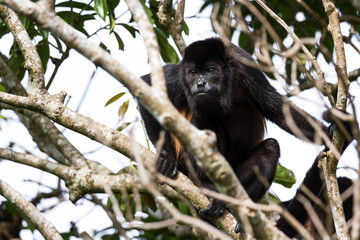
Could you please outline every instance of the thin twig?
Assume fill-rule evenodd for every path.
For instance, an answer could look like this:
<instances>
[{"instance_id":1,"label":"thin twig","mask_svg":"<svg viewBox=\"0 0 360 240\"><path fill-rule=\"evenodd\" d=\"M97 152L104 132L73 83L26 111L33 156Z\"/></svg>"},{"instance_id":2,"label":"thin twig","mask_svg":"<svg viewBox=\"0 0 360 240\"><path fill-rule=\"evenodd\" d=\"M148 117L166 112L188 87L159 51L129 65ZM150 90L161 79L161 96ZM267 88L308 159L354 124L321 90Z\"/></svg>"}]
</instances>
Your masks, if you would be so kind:
<instances>
[{"instance_id":1,"label":"thin twig","mask_svg":"<svg viewBox=\"0 0 360 240\"><path fill-rule=\"evenodd\" d=\"M265 11L269 13L271 17L275 20L288 32L291 37L295 42L295 43L300 44L301 48L311 62L314 67L316 71L316 73L321 83L325 93L331 105L331 106L335 106L335 102L332 95L327 83L324 77L324 73L321 69L316 59L305 46L305 45L301 43L300 39L297 36L283 20L264 3L263 1L259 0L255 0Z\"/></svg>"}]
</instances>

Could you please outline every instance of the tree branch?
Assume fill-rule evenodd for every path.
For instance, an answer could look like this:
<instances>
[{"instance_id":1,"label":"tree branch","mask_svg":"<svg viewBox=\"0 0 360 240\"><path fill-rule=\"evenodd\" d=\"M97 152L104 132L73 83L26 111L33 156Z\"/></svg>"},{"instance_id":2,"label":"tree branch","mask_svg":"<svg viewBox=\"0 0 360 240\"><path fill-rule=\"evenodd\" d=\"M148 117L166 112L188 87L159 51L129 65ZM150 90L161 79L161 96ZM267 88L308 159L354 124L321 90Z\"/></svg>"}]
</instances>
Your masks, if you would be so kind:
<instances>
[{"instance_id":1,"label":"tree branch","mask_svg":"<svg viewBox=\"0 0 360 240\"><path fill-rule=\"evenodd\" d=\"M44 76L43 67L38 52L33 44L31 39L16 13L12 10L0 4L0 17L12 33L17 43L20 48L25 60L24 66L29 72L29 93L32 94L38 92L45 87L44 80Z\"/></svg>"},{"instance_id":2,"label":"tree branch","mask_svg":"<svg viewBox=\"0 0 360 240\"><path fill-rule=\"evenodd\" d=\"M28 128L29 132L33 137L34 141L38 143L40 149L46 152L55 159L59 159L60 162L67 162L69 159L75 166L82 167L86 166L86 160L82 155L62 134L49 119L40 114L25 110L23 114L16 113L27 128ZM12 10L0 4L0 12L2 17L10 15L4 19L12 18L7 24L13 29L12 33L17 40L18 38L18 44L23 45L22 49L24 53L30 56L36 55L35 60L31 64L30 72L34 72L31 69L42 69L41 61L36 50L32 44L32 42L20 20ZM7 65L1 55L0 58L0 75L3 76L3 82L8 91L24 96L27 96L27 94L17 77ZM39 129L47 130L45 131L35 131ZM29 57L28 61L34 60ZM61 154L57 153L60 149ZM18 36L20 35L24 35L24 37ZM35 61L38 57L39 61ZM37 128L33 126L37 124ZM35 64L41 64L38 66ZM33 53L35 50L36 54ZM24 116L26 113L27 117Z\"/></svg>"},{"instance_id":3,"label":"tree branch","mask_svg":"<svg viewBox=\"0 0 360 240\"><path fill-rule=\"evenodd\" d=\"M154 165L155 161L155 154L146 148L136 142L132 142L130 138L113 129L84 116L69 109L64 106L60 107L55 107L56 104L48 101L42 102L38 102L38 106L27 105L28 102L26 97L12 96L15 98L19 98L25 102L16 107L25 106L33 110L42 106L47 110L42 113L58 123L69 129L71 129L113 149L120 152L131 159L134 159L132 148L132 145L137 145L136 147L141 155L145 159L144 163L146 167ZM204 209L210 202L191 181L186 176L179 172L177 180L179 183L178 187L174 189L185 197L198 209ZM70 188L70 200L75 201L82 197L86 193L90 192L103 191L104 182L101 179L105 177L102 175L95 175L92 185L87 183L86 181L80 185L81 187L79 191L79 186ZM235 235L233 229L236 222L234 218L229 214L216 221L217 226L231 235ZM112 188L115 192L122 185L117 183L123 182L113 176L108 179L110 179ZM44 105L48 104L56 109L59 108L63 108L63 111L59 118L54 118L53 110ZM3 96L11 94L0 92L0 102L6 102L6 99L12 99L12 97L8 98ZM14 105L14 103L10 100L8 104ZM167 190L166 196L170 194ZM91 177L91 175L87 175L86 177ZM78 178L82 181L84 179ZM225 219L227 221L220 221Z\"/></svg>"},{"instance_id":4,"label":"tree branch","mask_svg":"<svg viewBox=\"0 0 360 240\"><path fill-rule=\"evenodd\" d=\"M320 82L314 85L322 92L322 88L323 88L329 101L331 105L331 106L335 106L335 103L329 87L328 86L326 81L324 77L324 73L321 69L316 59L310 52L296 35L284 21L274 12L263 2L260 0L255 0L265 11L269 13L271 17L279 23L289 34L296 44L300 44L301 48L306 55L307 57L314 67L316 71L316 73L320 81ZM320 89L319 84L321 84L321 88Z\"/></svg>"},{"instance_id":5,"label":"tree branch","mask_svg":"<svg viewBox=\"0 0 360 240\"><path fill-rule=\"evenodd\" d=\"M323 0L322 2L326 13L329 19L328 31L331 33L334 43L336 62L335 68L338 76L338 89L336 107L337 109L346 110L347 97L349 82L347 75L345 54L340 26L339 15L337 8L332 0ZM327 189L327 193L329 197L329 202L332 212L336 232L339 239L351 239L347 230L345 217L340 194L337 182L336 171L339 158L335 157L332 151L329 151L327 157L323 159L321 165L323 169ZM345 137L337 127L336 127L334 131L332 140L337 149L341 152L345 141ZM360 210L360 203L353 202L355 206L354 213ZM357 239L359 235L358 236L359 229L353 230L353 233L357 232L355 239ZM359 195L359 191L355 191L355 200Z\"/></svg>"},{"instance_id":6,"label":"tree branch","mask_svg":"<svg viewBox=\"0 0 360 240\"><path fill-rule=\"evenodd\" d=\"M160 3L159 10L157 14L159 21L163 26L167 28L177 47L177 48L182 56L184 55L186 44L182 36L182 31L184 22L184 18L185 0L181 0L177 1L177 7L174 19L173 20L171 16L172 14L172 1L170 0L164 0L164 1Z\"/></svg>"},{"instance_id":7,"label":"tree branch","mask_svg":"<svg viewBox=\"0 0 360 240\"><path fill-rule=\"evenodd\" d=\"M26 200L20 193L11 188L8 184L1 180L0 181L0 194L10 201L21 210L22 213L31 221L44 237L45 239L62 240L63 239L57 230L30 201Z\"/></svg>"},{"instance_id":8,"label":"tree branch","mask_svg":"<svg viewBox=\"0 0 360 240\"><path fill-rule=\"evenodd\" d=\"M137 0L126 0L128 6L134 18L137 23L145 43L151 68L151 77L152 85L155 91L159 94L164 95L165 98L167 98L167 93L164 74L160 58L160 52L157 40L155 33L146 13L145 12L141 3Z\"/></svg>"}]
</instances>

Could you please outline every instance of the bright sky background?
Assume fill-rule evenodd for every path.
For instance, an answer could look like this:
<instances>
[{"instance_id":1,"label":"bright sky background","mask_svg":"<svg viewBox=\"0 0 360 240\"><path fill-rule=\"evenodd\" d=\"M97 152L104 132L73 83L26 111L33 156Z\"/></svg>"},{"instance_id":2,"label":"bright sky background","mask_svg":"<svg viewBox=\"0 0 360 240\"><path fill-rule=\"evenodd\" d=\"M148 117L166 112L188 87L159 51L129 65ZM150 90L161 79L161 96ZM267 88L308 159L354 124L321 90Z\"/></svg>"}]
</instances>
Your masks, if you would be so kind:
<instances>
[{"instance_id":1,"label":"bright sky background","mask_svg":"<svg viewBox=\"0 0 360 240\"><path fill-rule=\"evenodd\" d=\"M267 137L276 138L279 142L281 150L281 156L280 163L294 172L298 181L295 187L288 189L274 183L270 190L284 200L292 197L305 174L322 148L305 143L286 133L270 122L268 126ZM113 96L120 92L127 91L123 86L112 77L101 69L98 68L79 112L109 126L116 128L119 124L117 113L118 107L131 96L128 94L119 101L105 108L105 103ZM57 75L50 89L51 95L63 90L68 91L68 106L75 110L80 102L89 80L96 67L90 62L72 49L69 59L64 62ZM62 203L57 207L47 212L46 216L60 232L68 230L70 221L78 222L79 231L87 231L98 230L110 225L111 223L103 211L95 208L85 200L81 200L75 205L68 201ZM147 55L141 36L133 39L130 34L121 27L117 27L117 31L125 43L125 51L114 51L118 48L113 37L109 38L106 31L90 39L98 44L100 39L113 49L112 55L130 70L139 76L149 73L150 69L147 63ZM29 179L51 186L56 186L58 178L32 168L6 161L0 161L0 173L1 179L7 182L30 200L38 190L43 188L34 183L23 181L23 179ZM105 147L99 149L99 144L78 134L58 126L68 138L86 157L100 162L115 172L128 164L128 160L116 152ZM27 131L17 120L16 116L9 111L1 111L4 115L10 118L8 122L0 121L0 147L6 147L10 141L20 144L14 150L20 151L29 150L38 156L45 157L42 153L38 151ZM208 18L189 18L185 19L190 29L190 36L184 36L187 44L209 37L216 36L213 32ZM322 101L316 91L308 90L291 99L299 106L319 119L324 109ZM138 141L145 145L145 140L140 123L132 123L124 133L132 136ZM359 67L360 57L349 46L345 45L347 59L351 59L348 63L348 72ZM356 153L353 146L348 148L341 162L354 168L358 165ZM187 2L185 16L192 16L197 13L202 1L198 0ZM9 36L0 40L0 52L7 55L13 38ZM140 117L135 108L135 103L132 99L129 106L134 110L128 112L125 117L125 122L130 122ZM326 79L336 80L336 75L334 69L323 69ZM360 90L359 84L353 83L349 91L354 95L359 96ZM39 208L46 208L53 204L53 200L44 200ZM87 29L97 29L100 23L94 21L87 25ZM50 63L46 75L48 81L54 67ZM279 82L270 81L280 92L284 93ZM23 232L22 239L31 239L33 235ZM356 96L355 102L359 113L360 99ZM353 171L341 171L342 174L354 176ZM348 34L348 27L343 25L344 36ZM42 239L41 234L36 234L36 239ZM129 14L124 16L124 22L128 19ZM209 11L205 11L204 16L208 16ZM360 47L358 41L356 46ZM121 0L121 4L126 4Z\"/></svg>"}]
</instances>

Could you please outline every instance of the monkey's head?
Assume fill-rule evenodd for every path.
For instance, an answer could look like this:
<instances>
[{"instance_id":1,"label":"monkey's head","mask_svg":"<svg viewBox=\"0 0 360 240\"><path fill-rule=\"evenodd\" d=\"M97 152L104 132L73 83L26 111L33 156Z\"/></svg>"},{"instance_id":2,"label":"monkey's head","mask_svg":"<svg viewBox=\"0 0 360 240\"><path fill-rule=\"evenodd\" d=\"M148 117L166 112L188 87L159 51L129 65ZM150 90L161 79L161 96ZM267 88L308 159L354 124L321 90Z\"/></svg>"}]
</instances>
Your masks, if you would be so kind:
<instances>
[{"instance_id":1,"label":"monkey's head","mask_svg":"<svg viewBox=\"0 0 360 240\"><path fill-rule=\"evenodd\" d=\"M199 110L202 111L210 112L214 111L219 112L219 107L223 113L227 111L231 108L231 82L232 76L226 60L226 52L225 47L221 39L212 38L202 41L198 41L193 43L186 48L184 57L182 61L182 68L183 80L188 102L193 111Z\"/></svg>"}]
</instances>

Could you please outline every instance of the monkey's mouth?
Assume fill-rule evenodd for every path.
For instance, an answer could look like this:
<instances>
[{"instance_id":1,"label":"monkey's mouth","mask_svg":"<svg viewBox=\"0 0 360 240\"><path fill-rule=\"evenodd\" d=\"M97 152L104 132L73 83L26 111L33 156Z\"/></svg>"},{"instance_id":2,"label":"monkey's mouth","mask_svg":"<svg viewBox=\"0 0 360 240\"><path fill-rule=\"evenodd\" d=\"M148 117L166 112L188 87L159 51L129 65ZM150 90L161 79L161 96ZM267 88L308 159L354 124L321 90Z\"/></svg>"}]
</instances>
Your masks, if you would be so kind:
<instances>
[{"instance_id":1,"label":"monkey's mouth","mask_svg":"<svg viewBox=\"0 0 360 240\"><path fill-rule=\"evenodd\" d=\"M198 90L199 91L194 91L193 94L194 96L199 97L197 96L202 97L208 96L210 97L215 95L215 92L214 91Z\"/></svg>"},{"instance_id":2,"label":"monkey's mouth","mask_svg":"<svg viewBox=\"0 0 360 240\"><path fill-rule=\"evenodd\" d=\"M202 92L198 92L194 93L194 99L198 102L202 102L211 100L213 98L213 94L210 92L206 92L200 91Z\"/></svg>"},{"instance_id":3,"label":"monkey's mouth","mask_svg":"<svg viewBox=\"0 0 360 240\"><path fill-rule=\"evenodd\" d=\"M208 92L197 92L196 94L195 92L195 96L203 96L210 95L210 93Z\"/></svg>"},{"instance_id":4,"label":"monkey's mouth","mask_svg":"<svg viewBox=\"0 0 360 240\"><path fill-rule=\"evenodd\" d=\"M198 91L193 93L194 99L197 103L198 104L203 106L204 105L213 104L214 102L217 98L216 94L212 91Z\"/></svg>"}]
</instances>

